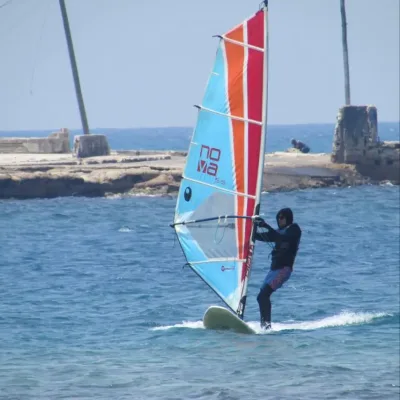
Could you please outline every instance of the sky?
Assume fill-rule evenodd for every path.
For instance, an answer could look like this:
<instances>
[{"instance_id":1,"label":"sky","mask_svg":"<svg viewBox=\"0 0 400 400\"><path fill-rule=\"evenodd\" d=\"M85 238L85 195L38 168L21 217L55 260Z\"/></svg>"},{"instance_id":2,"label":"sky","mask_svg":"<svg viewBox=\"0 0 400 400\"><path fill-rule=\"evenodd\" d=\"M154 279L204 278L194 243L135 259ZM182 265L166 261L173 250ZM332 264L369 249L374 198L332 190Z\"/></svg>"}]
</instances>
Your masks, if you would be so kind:
<instances>
[{"instance_id":1,"label":"sky","mask_svg":"<svg viewBox=\"0 0 400 400\"><path fill-rule=\"evenodd\" d=\"M214 60L217 42L213 35L222 34L258 10L259 0L65 0L67 8L89 126L93 128L122 128L194 126L198 113L192 104L200 104ZM67 128L81 128L81 124L58 0L0 0L0 130L31 130ZM338 110L344 103L344 83L341 32L340 0L269 0L269 85L268 124L335 123ZM352 104L373 104L377 106L379 121L399 121L399 69L399 0L346 0L348 29L351 93Z\"/></svg>"}]
</instances>

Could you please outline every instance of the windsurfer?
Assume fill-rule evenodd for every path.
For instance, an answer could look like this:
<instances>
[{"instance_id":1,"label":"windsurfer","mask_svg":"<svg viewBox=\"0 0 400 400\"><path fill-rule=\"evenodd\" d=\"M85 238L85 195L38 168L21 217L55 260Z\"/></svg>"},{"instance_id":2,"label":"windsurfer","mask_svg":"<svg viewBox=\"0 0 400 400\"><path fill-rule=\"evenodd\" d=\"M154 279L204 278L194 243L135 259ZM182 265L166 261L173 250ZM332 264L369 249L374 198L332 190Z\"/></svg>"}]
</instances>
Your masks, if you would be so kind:
<instances>
[{"instance_id":1,"label":"windsurfer","mask_svg":"<svg viewBox=\"0 0 400 400\"><path fill-rule=\"evenodd\" d=\"M263 282L258 295L257 300L259 304L261 323L261 327L267 329L271 328L271 302L270 297L272 293L278 289L290 278L301 237L301 230L298 224L293 223L293 211L289 208L283 208L277 214L276 218L279 230L275 230L260 217L257 217L254 222L257 228L255 235L256 240L275 243L274 247L271 254L272 258L270 269ZM259 228L267 228L267 231L259 232Z\"/></svg>"}]
</instances>

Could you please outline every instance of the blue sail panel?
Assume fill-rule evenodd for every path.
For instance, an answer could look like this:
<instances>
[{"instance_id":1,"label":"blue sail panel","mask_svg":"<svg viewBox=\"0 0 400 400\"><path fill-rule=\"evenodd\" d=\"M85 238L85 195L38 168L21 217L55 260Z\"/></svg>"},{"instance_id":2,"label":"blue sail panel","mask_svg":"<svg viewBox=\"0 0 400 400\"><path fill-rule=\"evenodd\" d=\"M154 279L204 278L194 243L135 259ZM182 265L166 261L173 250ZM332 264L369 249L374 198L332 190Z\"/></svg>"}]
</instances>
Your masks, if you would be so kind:
<instances>
[{"instance_id":1,"label":"blue sail panel","mask_svg":"<svg viewBox=\"0 0 400 400\"><path fill-rule=\"evenodd\" d=\"M234 176L232 152L230 123L229 119L225 116L204 111L199 111L198 120L194 133L191 145L188 153L186 166L184 170L184 177L223 189L232 191L236 190Z\"/></svg>"},{"instance_id":2,"label":"blue sail panel","mask_svg":"<svg viewBox=\"0 0 400 400\"><path fill-rule=\"evenodd\" d=\"M227 80L226 73L226 63L224 57L224 46L223 41L220 41L217 51L213 69L210 75L202 103L202 107L206 108L219 113L228 114L227 86L226 85Z\"/></svg>"},{"instance_id":3,"label":"blue sail panel","mask_svg":"<svg viewBox=\"0 0 400 400\"><path fill-rule=\"evenodd\" d=\"M243 261L239 259L239 251L237 243L237 226L235 218L225 218L224 215L235 215L235 195L188 180L183 179L178 197L174 222L177 235L183 251L190 266L234 311L237 307L240 297L240 279ZM211 216L221 216L223 217L209 220Z\"/></svg>"},{"instance_id":4,"label":"blue sail panel","mask_svg":"<svg viewBox=\"0 0 400 400\"><path fill-rule=\"evenodd\" d=\"M208 260L212 258L229 258L238 257L238 250L236 242L236 226L235 219L223 217L226 215L235 216L235 196L198 183L183 179L177 202L175 217L176 230L184 250L188 262L196 262ZM214 220L208 221L209 217L220 217Z\"/></svg>"}]
</instances>

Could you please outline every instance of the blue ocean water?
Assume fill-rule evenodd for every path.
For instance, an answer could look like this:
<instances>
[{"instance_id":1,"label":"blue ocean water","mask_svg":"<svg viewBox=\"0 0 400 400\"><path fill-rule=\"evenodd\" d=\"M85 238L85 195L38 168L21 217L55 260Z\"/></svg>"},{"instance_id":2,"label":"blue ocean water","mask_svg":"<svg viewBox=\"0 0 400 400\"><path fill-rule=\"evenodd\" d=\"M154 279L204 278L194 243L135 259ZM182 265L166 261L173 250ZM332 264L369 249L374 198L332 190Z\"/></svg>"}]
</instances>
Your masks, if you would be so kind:
<instances>
[{"instance_id":1,"label":"blue ocean water","mask_svg":"<svg viewBox=\"0 0 400 400\"><path fill-rule=\"evenodd\" d=\"M399 304L399 187L387 185L307 190L262 195L262 211L272 223L276 210L283 206L292 207L297 221L303 229L303 237L294 272L286 286L273 295L273 330L251 336L202 329L202 315L209 305L222 303L188 267L182 269L185 261L172 229L168 225L173 219L175 199L154 197L62 198L48 200L0 201L0 399L327 399L398 399L400 387ZM257 293L268 266L269 246L257 242L245 318L258 330Z\"/></svg>"},{"instance_id":2,"label":"blue ocean water","mask_svg":"<svg viewBox=\"0 0 400 400\"><path fill-rule=\"evenodd\" d=\"M160 150L187 150L188 148L193 129L189 127L170 127L166 128L150 128L116 129L103 128L91 129L91 133L106 134L111 148L115 150L128 150L137 149ZM335 125L333 124L304 124L302 125L272 125L268 126L266 149L267 152L283 151L292 146L289 141L293 138L301 140L308 144L314 153L332 152L332 143ZM399 122L380 122L378 128L379 137L382 141L389 140L400 140L400 126ZM41 137L49 135L52 131L0 131L0 137ZM73 140L73 136L82 132L76 130L70 130L71 147Z\"/></svg>"}]
</instances>

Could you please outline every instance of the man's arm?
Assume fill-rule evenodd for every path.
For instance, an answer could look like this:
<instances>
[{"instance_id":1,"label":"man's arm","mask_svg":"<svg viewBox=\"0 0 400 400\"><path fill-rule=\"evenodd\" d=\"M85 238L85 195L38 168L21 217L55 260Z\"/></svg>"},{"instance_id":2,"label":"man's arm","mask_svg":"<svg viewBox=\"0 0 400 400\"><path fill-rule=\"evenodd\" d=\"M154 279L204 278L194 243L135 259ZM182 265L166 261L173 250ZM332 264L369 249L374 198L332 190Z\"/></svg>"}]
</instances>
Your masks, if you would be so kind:
<instances>
[{"instance_id":1,"label":"man's arm","mask_svg":"<svg viewBox=\"0 0 400 400\"><path fill-rule=\"evenodd\" d=\"M272 241L276 242L280 241L281 242L287 242L296 241L300 239L301 233L300 227L296 224L293 224L290 226L282 233L277 232L277 231L270 227L269 231L268 232L269 236L273 239Z\"/></svg>"},{"instance_id":2,"label":"man's arm","mask_svg":"<svg viewBox=\"0 0 400 400\"><path fill-rule=\"evenodd\" d=\"M270 231L262 232L258 232L256 231L254 236L255 240L257 240L265 242L274 242L274 241L271 235L270 236Z\"/></svg>"},{"instance_id":3,"label":"man's arm","mask_svg":"<svg viewBox=\"0 0 400 400\"><path fill-rule=\"evenodd\" d=\"M269 230L266 232L256 232L255 239L266 242L284 242L299 241L301 234L300 227L296 224L291 225L284 233L280 233L274 229L261 218L255 221L257 227L263 227Z\"/></svg>"}]
</instances>

